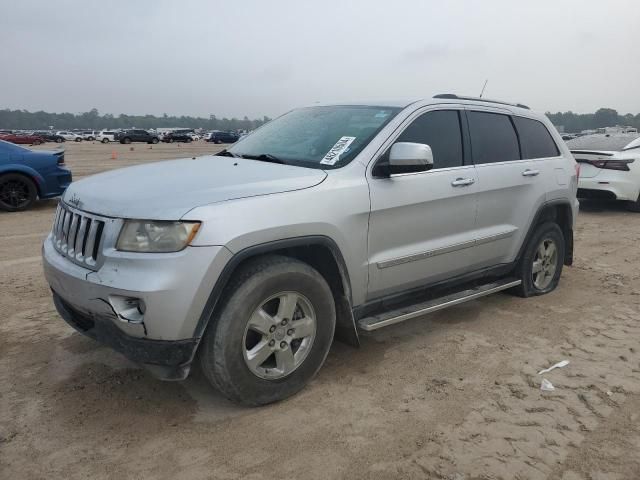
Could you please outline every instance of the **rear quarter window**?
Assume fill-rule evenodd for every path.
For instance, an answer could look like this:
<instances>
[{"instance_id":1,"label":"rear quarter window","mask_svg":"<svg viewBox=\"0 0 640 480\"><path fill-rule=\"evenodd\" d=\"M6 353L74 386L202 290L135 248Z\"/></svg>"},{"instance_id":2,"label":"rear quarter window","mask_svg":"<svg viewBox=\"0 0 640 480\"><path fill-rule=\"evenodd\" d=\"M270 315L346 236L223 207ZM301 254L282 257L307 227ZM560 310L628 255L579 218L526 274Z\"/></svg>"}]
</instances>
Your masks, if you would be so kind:
<instances>
[{"instance_id":1,"label":"rear quarter window","mask_svg":"<svg viewBox=\"0 0 640 480\"><path fill-rule=\"evenodd\" d=\"M515 116L513 118L519 136L523 159L531 159L551 157L555 157L559 155L559 150L549 131L543 123L536 120Z\"/></svg>"},{"instance_id":2,"label":"rear quarter window","mask_svg":"<svg viewBox=\"0 0 640 480\"><path fill-rule=\"evenodd\" d=\"M475 111L469 111L468 117L473 159L475 164L483 164L517 160L520 160L520 151L517 136L510 118L508 115L495 113Z\"/></svg>"}]
</instances>

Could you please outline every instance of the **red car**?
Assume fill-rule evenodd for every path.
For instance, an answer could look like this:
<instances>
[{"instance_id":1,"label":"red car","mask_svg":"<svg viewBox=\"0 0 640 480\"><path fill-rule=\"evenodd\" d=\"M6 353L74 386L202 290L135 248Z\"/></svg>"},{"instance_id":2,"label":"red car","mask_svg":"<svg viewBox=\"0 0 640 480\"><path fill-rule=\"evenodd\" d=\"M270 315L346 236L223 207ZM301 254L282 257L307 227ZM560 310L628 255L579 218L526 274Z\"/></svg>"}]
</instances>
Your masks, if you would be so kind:
<instances>
[{"instance_id":1,"label":"red car","mask_svg":"<svg viewBox=\"0 0 640 480\"><path fill-rule=\"evenodd\" d=\"M20 144L39 145L45 142L45 139L40 136L14 133L0 133L0 139L16 144Z\"/></svg>"}]
</instances>

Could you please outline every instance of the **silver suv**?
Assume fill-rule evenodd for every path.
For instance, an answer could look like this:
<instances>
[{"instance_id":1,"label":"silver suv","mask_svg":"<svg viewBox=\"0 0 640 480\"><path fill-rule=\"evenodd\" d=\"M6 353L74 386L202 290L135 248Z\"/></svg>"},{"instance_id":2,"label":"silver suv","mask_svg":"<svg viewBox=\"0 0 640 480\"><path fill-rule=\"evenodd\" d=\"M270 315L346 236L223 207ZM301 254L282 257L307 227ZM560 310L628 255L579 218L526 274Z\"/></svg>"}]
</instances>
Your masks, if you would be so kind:
<instances>
[{"instance_id":1,"label":"silver suv","mask_svg":"<svg viewBox=\"0 0 640 480\"><path fill-rule=\"evenodd\" d=\"M144 365L161 379L184 380L196 357L210 382L231 400L255 406L283 399L300 390L322 366L334 337L357 346L360 334L506 289L524 297L548 293L557 286L563 265L572 263L577 181L576 162L547 118L521 105L443 94L427 100L390 103L318 105L294 110L269 123L217 155L148 164L100 174L71 184L59 205L52 230L43 247L45 273L59 314L75 328Z\"/></svg>"}]
</instances>

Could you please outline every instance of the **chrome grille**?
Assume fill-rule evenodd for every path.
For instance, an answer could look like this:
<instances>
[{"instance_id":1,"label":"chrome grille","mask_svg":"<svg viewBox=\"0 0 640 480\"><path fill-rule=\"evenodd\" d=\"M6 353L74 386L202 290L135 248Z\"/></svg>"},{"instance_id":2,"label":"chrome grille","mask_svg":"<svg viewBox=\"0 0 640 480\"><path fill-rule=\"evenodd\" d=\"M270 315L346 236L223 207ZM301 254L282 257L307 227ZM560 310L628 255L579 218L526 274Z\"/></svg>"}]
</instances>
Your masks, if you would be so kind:
<instances>
[{"instance_id":1,"label":"chrome grille","mask_svg":"<svg viewBox=\"0 0 640 480\"><path fill-rule=\"evenodd\" d=\"M84 212L73 210L60 202L57 209L52 230L54 248L60 253L74 263L94 270L100 254L100 248L104 233L105 219Z\"/></svg>"}]
</instances>

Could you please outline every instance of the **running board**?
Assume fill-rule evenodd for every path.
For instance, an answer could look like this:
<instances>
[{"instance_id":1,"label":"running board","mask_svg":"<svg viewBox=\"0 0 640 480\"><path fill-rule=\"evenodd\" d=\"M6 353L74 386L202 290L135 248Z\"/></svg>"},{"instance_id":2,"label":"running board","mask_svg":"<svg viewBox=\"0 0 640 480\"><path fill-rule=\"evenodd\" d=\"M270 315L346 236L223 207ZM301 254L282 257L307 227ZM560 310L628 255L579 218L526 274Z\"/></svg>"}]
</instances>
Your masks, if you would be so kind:
<instances>
[{"instance_id":1,"label":"running board","mask_svg":"<svg viewBox=\"0 0 640 480\"><path fill-rule=\"evenodd\" d=\"M501 291L522 284L520 279L507 278L494 282L458 292L417 304L382 313L378 315L362 318L358 323L359 328L365 331L372 331L424 315L433 312L469 301Z\"/></svg>"}]
</instances>

